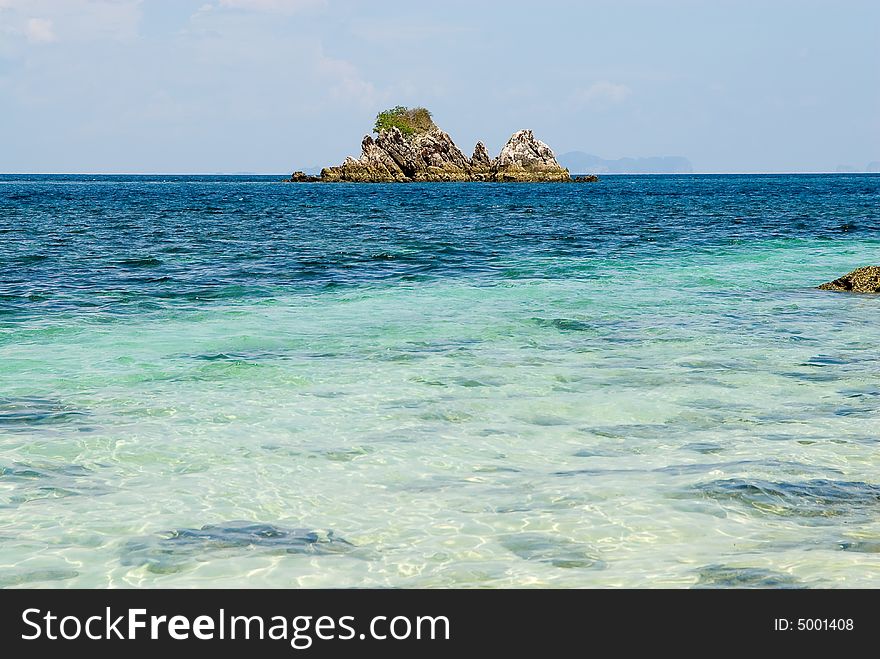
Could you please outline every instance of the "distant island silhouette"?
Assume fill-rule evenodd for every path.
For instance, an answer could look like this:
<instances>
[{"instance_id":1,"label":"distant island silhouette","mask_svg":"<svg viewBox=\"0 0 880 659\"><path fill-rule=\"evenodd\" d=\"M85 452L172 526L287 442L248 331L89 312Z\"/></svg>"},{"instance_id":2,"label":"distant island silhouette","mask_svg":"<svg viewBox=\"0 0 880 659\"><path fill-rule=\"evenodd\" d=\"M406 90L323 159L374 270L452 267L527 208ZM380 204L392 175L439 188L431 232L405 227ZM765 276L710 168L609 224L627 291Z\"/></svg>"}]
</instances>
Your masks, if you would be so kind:
<instances>
[{"instance_id":1,"label":"distant island silhouette","mask_svg":"<svg viewBox=\"0 0 880 659\"><path fill-rule=\"evenodd\" d=\"M693 168L691 163L687 158L679 156L627 157L616 159L604 159L598 156L580 151L572 151L559 156L558 160L561 165L573 173L614 174L649 174L672 173L680 174L693 173Z\"/></svg>"}]
</instances>

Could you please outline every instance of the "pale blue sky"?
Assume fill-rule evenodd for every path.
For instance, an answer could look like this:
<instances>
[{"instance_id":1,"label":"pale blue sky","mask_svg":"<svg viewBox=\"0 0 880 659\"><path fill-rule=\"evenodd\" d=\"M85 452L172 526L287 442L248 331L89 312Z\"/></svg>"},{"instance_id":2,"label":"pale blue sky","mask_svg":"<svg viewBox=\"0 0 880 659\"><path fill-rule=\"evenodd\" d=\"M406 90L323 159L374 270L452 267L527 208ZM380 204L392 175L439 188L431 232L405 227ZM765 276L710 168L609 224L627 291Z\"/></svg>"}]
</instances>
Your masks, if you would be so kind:
<instances>
[{"instance_id":1,"label":"pale blue sky","mask_svg":"<svg viewBox=\"0 0 880 659\"><path fill-rule=\"evenodd\" d=\"M578 149L604 157L682 155L704 172L835 171L840 165L862 170L880 158L880 1L738 0L597 0L538 2L451 0L432 3L343 0L0 0L0 172L275 172L339 162L347 154L356 155L377 111L388 106L422 104L433 110L436 120L468 154L478 138L495 154L514 130L529 127L559 153Z\"/></svg>"}]
</instances>

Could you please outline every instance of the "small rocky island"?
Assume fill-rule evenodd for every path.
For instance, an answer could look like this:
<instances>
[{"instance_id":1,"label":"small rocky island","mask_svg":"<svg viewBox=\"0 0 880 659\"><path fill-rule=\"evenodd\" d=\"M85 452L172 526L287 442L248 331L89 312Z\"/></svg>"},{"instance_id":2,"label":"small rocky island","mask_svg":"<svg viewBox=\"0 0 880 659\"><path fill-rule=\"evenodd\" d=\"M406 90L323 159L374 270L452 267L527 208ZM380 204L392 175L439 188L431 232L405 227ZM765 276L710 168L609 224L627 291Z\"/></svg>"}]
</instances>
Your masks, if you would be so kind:
<instances>
[{"instance_id":1,"label":"small rocky island","mask_svg":"<svg viewBox=\"0 0 880 659\"><path fill-rule=\"evenodd\" d=\"M876 266L867 266L858 268L847 274L833 281L822 284L818 288L822 290L841 291L860 293L880 293L880 267Z\"/></svg>"},{"instance_id":2,"label":"small rocky island","mask_svg":"<svg viewBox=\"0 0 880 659\"><path fill-rule=\"evenodd\" d=\"M429 111L424 108L408 108L399 106L378 114L374 130L378 137L365 136L362 142L362 152L359 158L348 157L341 165L324 168L318 176L309 176L301 172L294 172L288 182L524 182L591 182L599 180L596 176L571 177L568 170L560 166L552 150L529 130L518 131L512 136L496 158L491 158L483 142L477 142L472 157L467 158L450 137L435 124Z\"/></svg>"}]
</instances>

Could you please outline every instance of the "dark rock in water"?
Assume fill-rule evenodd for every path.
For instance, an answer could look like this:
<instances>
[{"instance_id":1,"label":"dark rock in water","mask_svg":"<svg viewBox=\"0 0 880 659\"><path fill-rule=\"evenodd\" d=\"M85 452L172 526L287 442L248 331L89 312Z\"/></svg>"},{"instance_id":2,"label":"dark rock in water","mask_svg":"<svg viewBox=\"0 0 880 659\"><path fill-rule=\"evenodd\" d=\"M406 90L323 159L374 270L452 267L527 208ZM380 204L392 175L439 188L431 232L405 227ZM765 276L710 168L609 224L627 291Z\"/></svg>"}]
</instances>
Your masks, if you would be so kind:
<instances>
[{"instance_id":1,"label":"dark rock in water","mask_svg":"<svg viewBox=\"0 0 880 659\"><path fill-rule=\"evenodd\" d=\"M549 564L557 568L576 569L603 569L606 565L597 555L592 547L566 539L547 535L531 533L518 533L503 538L501 544L521 559Z\"/></svg>"},{"instance_id":2,"label":"dark rock in water","mask_svg":"<svg viewBox=\"0 0 880 659\"><path fill-rule=\"evenodd\" d=\"M591 331L596 329L586 322L574 319L560 318L549 319L538 318L534 319L539 326L544 327L551 327L563 331Z\"/></svg>"},{"instance_id":3,"label":"dark rock in water","mask_svg":"<svg viewBox=\"0 0 880 659\"><path fill-rule=\"evenodd\" d=\"M578 183L590 183L599 181L599 177L596 175L580 175L572 177L572 181Z\"/></svg>"},{"instance_id":4,"label":"dark rock in water","mask_svg":"<svg viewBox=\"0 0 880 659\"><path fill-rule=\"evenodd\" d=\"M420 182L473 181L568 182L572 180L567 169L560 166L549 146L535 138L531 130L520 130L512 136L496 159L492 160L482 142L477 142L472 159L467 158L448 135L430 119L430 113L421 109L425 120L416 125L409 121L413 111L400 107L380 115L377 125L377 138L366 136L363 140L360 158L348 157L340 166L323 168L320 179L325 182Z\"/></svg>"},{"instance_id":5,"label":"dark rock in water","mask_svg":"<svg viewBox=\"0 0 880 659\"><path fill-rule=\"evenodd\" d=\"M18 463L13 463L7 466L0 466L0 508L7 506L15 506L41 500L63 498L73 496L98 496L107 494L110 490L101 483L93 481L94 472L86 467L74 464L48 465L38 465Z\"/></svg>"},{"instance_id":6,"label":"dark rock in water","mask_svg":"<svg viewBox=\"0 0 880 659\"><path fill-rule=\"evenodd\" d=\"M57 466L38 466L19 463L14 463L10 466L0 467L0 479L15 481L28 481L63 477L64 478L76 478L90 475L92 472L88 469L80 465L73 464Z\"/></svg>"},{"instance_id":7,"label":"dark rock in water","mask_svg":"<svg viewBox=\"0 0 880 659\"><path fill-rule=\"evenodd\" d=\"M864 540L862 541L847 541L838 543L839 549L843 551L875 554L880 553L880 541L872 541Z\"/></svg>"},{"instance_id":8,"label":"dark rock in water","mask_svg":"<svg viewBox=\"0 0 880 659\"><path fill-rule=\"evenodd\" d=\"M699 570L699 580L694 588L720 588L724 587L737 588L804 588L805 586L792 576L760 568L743 568L720 565L708 565Z\"/></svg>"},{"instance_id":9,"label":"dark rock in water","mask_svg":"<svg viewBox=\"0 0 880 659\"><path fill-rule=\"evenodd\" d=\"M185 529L172 531L166 540L179 545L197 545L206 549L218 549L255 546L281 549L286 553L338 553L340 546L351 547L350 543L335 537L331 531L324 535L315 531L300 529L284 529L267 524L254 523L243 521L234 521L221 525L207 525L197 529Z\"/></svg>"},{"instance_id":10,"label":"dark rock in water","mask_svg":"<svg viewBox=\"0 0 880 659\"><path fill-rule=\"evenodd\" d=\"M880 267L876 266L868 266L854 270L840 278L833 281L822 284L818 288L822 290L845 291L859 293L880 293Z\"/></svg>"},{"instance_id":11,"label":"dark rock in water","mask_svg":"<svg viewBox=\"0 0 880 659\"><path fill-rule=\"evenodd\" d=\"M4 574L0 575L0 588L7 588L36 583L47 582L55 582L75 578L80 575L78 571L70 569L36 569L34 570L8 571Z\"/></svg>"},{"instance_id":12,"label":"dark rock in water","mask_svg":"<svg viewBox=\"0 0 880 659\"><path fill-rule=\"evenodd\" d=\"M318 182L322 179L318 176L308 175L301 171L294 171L289 179L285 179L285 182Z\"/></svg>"},{"instance_id":13,"label":"dark rock in water","mask_svg":"<svg viewBox=\"0 0 880 659\"><path fill-rule=\"evenodd\" d=\"M345 553L354 549L352 544L335 536L332 531L324 533L306 529L285 529L271 525L242 521L231 521L221 525L207 525L197 529L181 529L168 532L158 537L153 536L128 542L121 562L125 565L146 566L150 571L163 573L179 571L191 562L200 560L203 555L206 560L217 558L217 554L235 555L254 551L272 555L281 554L295 554L324 555Z\"/></svg>"},{"instance_id":14,"label":"dark rock in water","mask_svg":"<svg viewBox=\"0 0 880 659\"><path fill-rule=\"evenodd\" d=\"M34 397L9 397L0 399L0 427L7 426L28 426L65 423L83 416L83 412L74 409L57 400Z\"/></svg>"},{"instance_id":15,"label":"dark rock in water","mask_svg":"<svg viewBox=\"0 0 880 659\"><path fill-rule=\"evenodd\" d=\"M801 482L774 482L758 480L730 479L710 482L695 486L699 492L710 499L737 501L766 513L784 516L816 517L830 517L849 514L862 514L880 509L880 486L861 482L837 481L818 479Z\"/></svg>"}]
</instances>

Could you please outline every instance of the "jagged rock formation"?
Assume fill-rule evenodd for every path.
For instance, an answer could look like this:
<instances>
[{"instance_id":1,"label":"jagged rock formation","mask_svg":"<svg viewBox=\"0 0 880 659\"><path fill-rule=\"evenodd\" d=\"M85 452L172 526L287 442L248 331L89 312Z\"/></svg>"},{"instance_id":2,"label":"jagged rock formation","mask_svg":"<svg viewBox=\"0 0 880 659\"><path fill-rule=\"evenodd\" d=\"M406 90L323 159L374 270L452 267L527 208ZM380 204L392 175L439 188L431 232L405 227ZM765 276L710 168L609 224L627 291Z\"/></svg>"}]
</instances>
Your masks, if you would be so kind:
<instances>
[{"instance_id":1,"label":"jagged rock formation","mask_svg":"<svg viewBox=\"0 0 880 659\"><path fill-rule=\"evenodd\" d=\"M491 166L491 160L487 149L482 141L478 141L475 146L471 162L472 167L484 167L488 170Z\"/></svg>"},{"instance_id":2,"label":"jagged rock formation","mask_svg":"<svg viewBox=\"0 0 880 659\"><path fill-rule=\"evenodd\" d=\"M822 284L818 288L823 290L842 291L846 291L860 293L880 293L880 267L876 266L867 266L855 270L831 282Z\"/></svg>"},{"instance_id":3,"label":"jagged rock formation","mask_svg":"<svg viewBox=\"0 0 880 659\"><path fill-rule=\"evenodd\" d=\"M471 176L473 180L482 181L489 181L493 180L493 164L487 149L482 141L478 141L475 147L471 160Z\"/></svg>"},{"instance_id":4,"label":"jagged rock formation","mask_svg":"<svg viewBox=\"0 0 880 659\"><path fill-rule=\"evenodd\" d=\"M570 181L570 176L568 170L561 167L558 163L552 150L546 144L535 138L531 130L521 130L514 134L504 147L494 164L494 180L503 181Z\"/></svg>"},{"instance_id":5,"label":"jagged rock formation","mask_svg":"<svg viewBox=\"0 0 880 659\"><path fill-rule=\"evenodd\" d=\"M374 139L369 135L363 139L361 156L357 159L349 157L339 166L323 168L319 179L324 182L405 182L472 181L572 182L568 170L559 165L550 147L535 138L531 130L522 130L513 135L495 160L491 159L484 144L478 141L471 158L467 158L446 133L430 121L427 127L414 130L405 125L403 131L396 125L380 128L377 124L378 136ZM577 181L594 181L596 177L580 177ZM298 180L295 174L290 180Z\"/></svg>"},{"instance_id":6,"label":"jagged rock formation","mask_svg":"<svg viewBox=\"0 0 880 659\"><path fill-rule=\"evenodd\" d=\"M406 136L396 126L389 129L381 131L376 139L366 135L362 143L362 156L356 160L350 157L340 166L322 169L321 176L322 181L387 182L426 181L470 181L470 162L445 132L436 127L425 132Z\"/></svg>"}]
</instances>

